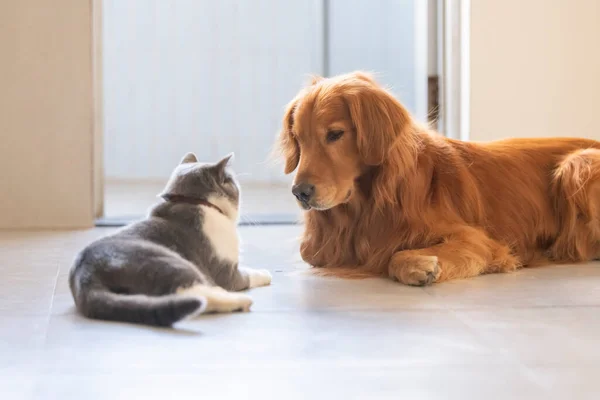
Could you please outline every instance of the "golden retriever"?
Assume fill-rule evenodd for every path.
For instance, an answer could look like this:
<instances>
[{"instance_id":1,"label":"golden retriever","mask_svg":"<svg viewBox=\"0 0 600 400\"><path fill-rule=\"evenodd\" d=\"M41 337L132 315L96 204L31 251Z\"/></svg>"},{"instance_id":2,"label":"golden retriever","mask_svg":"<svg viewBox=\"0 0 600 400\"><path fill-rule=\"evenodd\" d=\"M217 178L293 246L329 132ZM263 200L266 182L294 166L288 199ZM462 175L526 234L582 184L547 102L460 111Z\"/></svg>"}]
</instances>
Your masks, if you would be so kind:
<instances>
[{"instance_id":1,"label":"golden retriever","mask_svg":"<svg viewBox=\"0 0 600 400\"><path fill-rule=\"evenodd\" d=\"M278 141L287 174L296 171L292 192L305 212L305 228L300 249L302 258L312 266L326 268L327 273L343 276L387 276L408 285L423 285L488 273L512 271L518 267L551 262L576 262L599 258L600 249L600 141L572 138L510 139L488 143L463 142L444 137L415 121L406 108L368 74L355 72L326 79L317 77L294 98L287 107Z\"/></svg>"}]
</instances>

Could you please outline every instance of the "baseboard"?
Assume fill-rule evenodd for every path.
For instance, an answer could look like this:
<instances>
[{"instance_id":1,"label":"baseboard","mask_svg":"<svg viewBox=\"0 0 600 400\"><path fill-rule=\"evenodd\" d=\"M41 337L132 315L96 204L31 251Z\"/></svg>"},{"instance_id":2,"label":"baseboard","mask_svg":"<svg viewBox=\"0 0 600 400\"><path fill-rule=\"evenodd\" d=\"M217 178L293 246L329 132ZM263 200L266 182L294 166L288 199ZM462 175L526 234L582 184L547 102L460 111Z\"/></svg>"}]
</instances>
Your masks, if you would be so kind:
<instances>
[{"instance_id":1,"label":"baseboard","mask_svg":"<svg viewBox=\"0 0 600 400\"><path fill-rule=\"evenodd\" d=\"M240 219L238 226L262 226L285 225L297 225L301 223L297 215L291 214L243 214ZM103 217L96 219L95 224L96 227L121 227L140 220L144 218L144 217L140 215L134 216Z\"/></svg>"}]
</instances>

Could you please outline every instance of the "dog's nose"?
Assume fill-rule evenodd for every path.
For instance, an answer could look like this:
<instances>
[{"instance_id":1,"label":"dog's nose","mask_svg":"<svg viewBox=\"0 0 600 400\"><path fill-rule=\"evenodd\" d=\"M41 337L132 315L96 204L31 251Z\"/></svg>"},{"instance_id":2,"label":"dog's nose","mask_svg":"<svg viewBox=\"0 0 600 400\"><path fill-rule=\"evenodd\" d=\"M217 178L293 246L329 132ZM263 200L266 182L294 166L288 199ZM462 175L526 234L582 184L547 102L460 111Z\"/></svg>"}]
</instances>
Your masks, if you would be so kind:
<instances>
[{"instance_id":1,"label":"dog's nose","mask_svg":"<svg viewBox=\"0 0 600 400\"><path fill-rule=\"evenodd\" d=\"M312 197L315 191L315 186L307 183L300 183L292 187L292 192L295 197L301 202L308 203Z\"/></svg>"}]
</instances>

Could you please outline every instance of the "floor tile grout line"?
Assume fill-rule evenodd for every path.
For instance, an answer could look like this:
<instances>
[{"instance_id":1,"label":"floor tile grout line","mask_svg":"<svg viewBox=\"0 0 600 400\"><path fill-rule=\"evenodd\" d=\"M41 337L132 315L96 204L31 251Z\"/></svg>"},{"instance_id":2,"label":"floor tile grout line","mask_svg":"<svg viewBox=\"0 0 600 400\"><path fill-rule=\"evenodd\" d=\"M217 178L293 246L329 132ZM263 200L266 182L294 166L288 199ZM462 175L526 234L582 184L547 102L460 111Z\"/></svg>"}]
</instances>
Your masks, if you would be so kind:
<instances>
[{"instance_id":1,"label":"floor tile grout line","mask_svg":"<svg viewBox=\"0 0 600 400\"><path fill-rule=\"evenodd\" d=\"M44 342L43 340L44 347L46 346L48 335L51 319L53 315L52 312L53 307L57 289L58 287L58 281L61 276L60 272L61 266L60 262L58 262L56 275L54 281L54 285L52 290L52 294L48 311L48 316L47 323L44 335Z\"/></svg>"},{"instance_id":2,"label":"floor tile grout line","mask_svg":"<svg viewBox=\"0 0 600 400\"><path fill-rule=\"evenodd\" d=\"M43 338L40 351L36 356L34 361L36 366L34 367L35 373L33 380L32 392L34 393L37 391L40 384L40 372L42 369L41 362L42 364L41 354L46 348L49 334L50 324L52 317L52 311L57 288L60 275L61 266L60 261L57 261L56 270L50 303L47 312L47 316L45 325L44 330Z\"/></svg>"},{"instance_id":3,"label":"floor tile grout line","mask_svg":"<svg viewBox=\"0 0 600 400\"><path fill-rule=\"evenodd\" d=\"M405 312L478 312L514 310L518 311L527 310L554 309L569 309L578 308L576 309L596 308L600 309L600 305L560 305L538 306L533 305L531 306L514 306L494 307L472 308L458 308L449 306L431 307L423 307L425 308L413 307L385 308L370 307L360 308L344 308L314 309L303 310L300 312L318 312L322 313L337 312L377 312L382 313ZM286 308L250 311L253 313L285 313L294 310L298 311L298 309L293 307Z\"/></svg>"}]
</instances>

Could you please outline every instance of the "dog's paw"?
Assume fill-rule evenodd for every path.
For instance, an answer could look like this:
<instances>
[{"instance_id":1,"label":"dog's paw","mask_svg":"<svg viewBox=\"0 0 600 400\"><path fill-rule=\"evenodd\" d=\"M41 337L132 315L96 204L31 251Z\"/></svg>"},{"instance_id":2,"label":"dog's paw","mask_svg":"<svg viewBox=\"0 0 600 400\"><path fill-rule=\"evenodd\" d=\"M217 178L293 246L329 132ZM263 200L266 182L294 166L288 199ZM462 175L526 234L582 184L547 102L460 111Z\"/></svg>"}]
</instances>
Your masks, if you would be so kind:
<instances>
[{"instance_id":1,"label":"dog's paw","mask_svg":"<svg viewBox=\"0 0 600 400\"><path fill-rule=\"evenodd\" d=\"M412 254L403 254L400 252L393 257L390 267L390 277L397 280L402 283L413 286L425 286L434 283L440 276L442 271L437 256L431 256Z\"/></svg>"},{"instance_id":2,"label":"dog's paw","mask_svg":"<svg viewBox=\"0 0 600 400\"><path fill-rule=\"evenodd\" d=\"M272 278L270 272L264 269L256 270L249 269L248 272L250 281L249 284L250 288L270 285Z\"/></svg>"}]
</instances>

